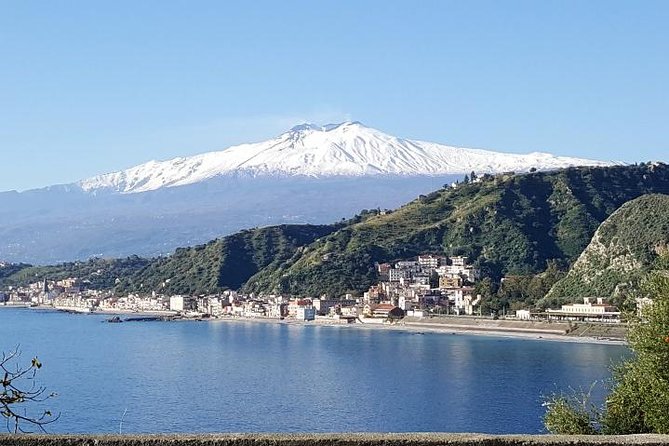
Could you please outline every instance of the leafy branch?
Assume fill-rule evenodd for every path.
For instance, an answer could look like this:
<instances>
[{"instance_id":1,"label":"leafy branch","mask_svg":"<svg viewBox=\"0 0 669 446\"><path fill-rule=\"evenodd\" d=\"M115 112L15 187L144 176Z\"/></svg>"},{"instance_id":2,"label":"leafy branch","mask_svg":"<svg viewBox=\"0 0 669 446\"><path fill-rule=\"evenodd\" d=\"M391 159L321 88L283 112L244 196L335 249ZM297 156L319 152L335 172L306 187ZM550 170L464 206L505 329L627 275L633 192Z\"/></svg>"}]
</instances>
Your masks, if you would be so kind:
<instances>
[{"instance_id":1,"label":"leafy branch","mask_svg":"<svg viewBox=\"0 0 669 446\"><path fill-rule=\"evenodd\" d=\"M30 415L24 405L39 404L57 395L53 393L47 393L46 388L36 383L36 373L43 366L37 357L32 358L29 366L21 366L17 360L21 357L18 347L8 353L3 352L0 361L0 374L2 378L0 382L0 415L6 419L7 431L15 433L31 433L37 431L46 432L45 426L55 422L61 414L55 416L48 410L44 410L40 415Z\"/></svg>"}]
</instances>

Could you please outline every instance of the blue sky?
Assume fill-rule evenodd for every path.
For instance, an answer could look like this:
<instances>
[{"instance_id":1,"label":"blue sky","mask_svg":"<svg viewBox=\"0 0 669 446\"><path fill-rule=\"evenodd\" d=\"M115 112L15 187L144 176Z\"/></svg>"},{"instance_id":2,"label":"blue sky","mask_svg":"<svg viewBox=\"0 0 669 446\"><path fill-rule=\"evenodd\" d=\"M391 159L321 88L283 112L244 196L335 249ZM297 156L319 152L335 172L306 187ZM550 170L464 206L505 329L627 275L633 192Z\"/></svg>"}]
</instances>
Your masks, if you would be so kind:
<instances>
[{"instance_id":1,"label":"blue sky","mask_svg":"<svg viewBox=\"0 0 669 446\"><path fill-rule=\"evenodd\" d=\"M549 151L555 154L628 161L669 160L669 2L597 0L485 1L227 1L65 1L0 0L0 190L24 189L72 181L148 161L221 149L237 143L266 139L302 121L325 123L353 119L397 136L511 152Z\"/></svg>"}]
</instances>

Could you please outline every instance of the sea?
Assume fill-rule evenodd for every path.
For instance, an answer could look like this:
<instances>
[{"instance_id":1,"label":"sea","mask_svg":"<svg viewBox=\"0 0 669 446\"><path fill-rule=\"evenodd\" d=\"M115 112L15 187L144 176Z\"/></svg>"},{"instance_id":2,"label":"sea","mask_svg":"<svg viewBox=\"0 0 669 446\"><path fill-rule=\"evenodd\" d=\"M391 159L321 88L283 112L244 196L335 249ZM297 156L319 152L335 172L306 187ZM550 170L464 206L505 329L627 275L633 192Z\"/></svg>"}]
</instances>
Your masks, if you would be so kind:
<instances>
[{"instance_id":1,"label":"sea","mask_svg":"<svg viewBox=\"0 0 669 446\"><path fill-rule=\"evenodd\" d=\"M603 400L612 365L631 355L626 346L455 334L419 333L337 326L215 321L107 323L109 316L72 314L36 309L0 308L0 350L7 352L18 346L24 366L36 355L44 366L37 372L35 383L58 395L40 404L22 408L31 414L47 408L61 417L46 429L54 433L184 433L217 432L469 432L499 434L545 432L542 423L545 397L555 392L588 391L597 404Z\"/></svg>"}]
</instances>

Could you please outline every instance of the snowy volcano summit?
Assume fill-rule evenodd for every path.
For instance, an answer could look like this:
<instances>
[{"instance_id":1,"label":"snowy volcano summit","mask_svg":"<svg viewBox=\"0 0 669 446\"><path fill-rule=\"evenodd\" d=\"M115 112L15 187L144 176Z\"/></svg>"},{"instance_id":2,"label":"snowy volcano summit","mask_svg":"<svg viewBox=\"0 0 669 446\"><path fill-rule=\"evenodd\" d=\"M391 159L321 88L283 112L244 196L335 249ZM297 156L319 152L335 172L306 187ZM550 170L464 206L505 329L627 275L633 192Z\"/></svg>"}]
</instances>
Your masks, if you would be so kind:
<instances>
[{"instance_id":1,"label":"snowy volcano summit","mask_svg":"<svg viewBox=\"0 0 669 446\"><path fill-rule=\"evenodd\" d=\"M224 150L164 161L152 161L126 170L98 176L77 183L85 191L107 190L111 192L130 193L145 192L167 187L182 186L202 182L221 176L261 177L266 176L284 177L297 176L319 178L341 176L355 177L384 175L393 176L411 176L463 174L473 171L480 173L496 173L508 171L524 172L534 168L538 170L549 170L574 166L604 166L612 163L584 159L555 156L547 153L513 154L455 147L433 143L398 138L366 126L359 122L345 122L323 126L304 124L297 126L275 138L263 142L234 146Z\"/></svg>"}]
</instances>

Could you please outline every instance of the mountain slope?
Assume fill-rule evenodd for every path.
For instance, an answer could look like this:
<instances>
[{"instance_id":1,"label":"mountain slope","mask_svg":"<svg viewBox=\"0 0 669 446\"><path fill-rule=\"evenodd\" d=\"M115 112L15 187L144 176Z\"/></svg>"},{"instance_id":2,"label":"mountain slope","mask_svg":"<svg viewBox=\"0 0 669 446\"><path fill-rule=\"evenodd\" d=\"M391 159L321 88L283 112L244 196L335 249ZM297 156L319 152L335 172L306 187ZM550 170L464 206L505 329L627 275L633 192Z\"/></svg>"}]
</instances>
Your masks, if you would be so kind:
<instances>
[{"instance_id":1,"label":"mountain slope","mask_svg":"<svg viewBox=\"0 0 669 446\"><path fill-rule=\"evenodd\" d=\"M574 168L556 172L497 177L477 183L437 191L412 202L389 214L367 216L362 221L349 225L301 250L288 262L264 269L248 281L245 288L252 291L275 291L317 295L322 293L339 294L350 291L361 292L377 280L374 263L407 258L426 252L466 255L488 274L497 278L507 274L521 274L542 271L550 258L568 262L574 261L586 246L599 224L625 202L649 192L669 193L669 166L661 164L635 166L599 168Z\"/></svg>"},{"instance_id":2,"label":"mountain slope","mask_svg":"<svg viewBox=\"0 0 669 446\"><path fill-rule=\"evenodd\" d=\"M177 249L171 256L147 259L134 256L121 259L92 259L82 262L70 262L47 266L34 266L22 264L0 264L0 287L25 285L46 279L59 280L71 277L79 277L92 289L115 289L119 292L147 292L182 293L195 294L213 292L228 288L237 289L250 277L262 268L286 261L300 249L318 238L333 232L340 227L342 223L330 225L284 225L246 230L220 239L213 240L204 245Z\"/></svg>"},{"instance_id":3,"label":"mountain slope","mask_svg":"<svg viewBox=\"0 0 669 446\"><path fill-rule=\"evenodd\" d=\"M22 264L7 265L5 272L0 268L0 287L17 286L23 286L46 279L51 280L60 280L73 277L80 278L89 289L105 290L114 288L120 278L132 276L150 264L150 260L134 256L126 258L114 259L91 259L84 262L68 262L56 265L44 266L34 266Z\"/></svg>"},{"instance_id":4,"label":"mountain slope","mask_svg":"<svg viewBox=\"0 0 669 446\"><path fill-rule=\"evenodd\" d=\"M300 177L270 178L244 178L218 177L201 183L130 194L106 193L92 194L78 190L59 188L19 193L0 193L0 260L37 264L51 264L95 257L156 256L169 254L179 247L196 245L251 227L285 224L328 224L351 216L363 208L394 208L424 193L456 180L458 176L430 177L339 177L317 178Z\"/></svg>"},{"instance_id":5,"label":"mountain slope","mask_svg":"<svg viewBox=\"0 0 669 446\"><path fill-rule=\"evenodd\" d=\"M168 293L182 293L195 294L213 292L227 288L238 289L253 275L263 268L274 266L286 261L304 246L319 238L335 231L340 225L281 225L271 227L247 230L191 248L179 248L172 256L156 259L135 274L125 277L117 287L117 291L156 291Z\"/></svg>"},{"instance_id":6,"label":"mountain slope","mask_svg":"<svg viewBox=\"0 0 669 446\"><path fill-rule=\"evenodd\" d=\"M534 153L523 155L454 147L426 142L401 139L365 126L358 122L348 122L321 127L308 124L298 126L273 139L259 143L239 145L220 151L165 161L152 161L126 170L99 176L81 181L78 185L86 192L108 192L135 193L202 182L220 176L306 176L311 177L393 175L411 176L420 175L439 175L475 172L499 173L509 171L547 170L575 166L603 166L611 163L598 161L556 156L545 153Z\"/></svg>"},{"instance_id":7,"label":"mountain slope","mask_svg":"<svg viewBox=\"0 0 669 446\"><path fill-rule=\"evenodd\" d=\"M657 255L657 250L666 247L669 242L669 195L649 194L625 203L600 225L590 243L572 266L566 277L555 284L546 297L546 301L575 301L582 297L611 297L621 285L633 286L651 266Z\"/></svg>"}]
</instances>

